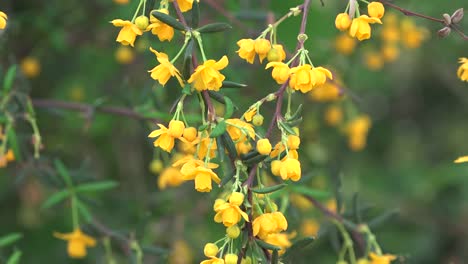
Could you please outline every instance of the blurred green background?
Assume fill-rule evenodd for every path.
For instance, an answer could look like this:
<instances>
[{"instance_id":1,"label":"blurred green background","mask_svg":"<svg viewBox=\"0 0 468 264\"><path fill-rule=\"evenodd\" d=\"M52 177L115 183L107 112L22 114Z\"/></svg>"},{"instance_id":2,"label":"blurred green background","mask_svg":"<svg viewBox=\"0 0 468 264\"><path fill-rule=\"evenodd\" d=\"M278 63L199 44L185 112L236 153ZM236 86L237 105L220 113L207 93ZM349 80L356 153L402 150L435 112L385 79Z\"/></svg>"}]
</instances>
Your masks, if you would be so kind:
<instances>
[{"instance_id":1,"label":"blurred green background","mask_svg":"<svg viewBox=\"0 0 468 264\"><path fill-rule=\"evenodd\" d=\"M400 255L400 263L467 263L468 256L468 164L452 164L457 156L468 155L468 85L456 78L457 58L467 56L467 44L455 33L444 39L438 38L436 32L441 25L418 18L412 19L416 25L428 29L427 39L416 49L401 49L399 58L377 71L369 70L363 58L366 51L380 47L379 26L373 25L374 37L358 45L351 55L345 56L335 51L335 39L339 34L334 25L335 15L346 8L346 1L328 1L322 7L319 1L313 1L308 23L306 46L314 63L333 68L348 91L342 103L351 113L367 113L372 120L367 147L359 152L349 151L344 133L326 125L322 117L327 103L311 101L307 96L294 95L295 106L305 101L301 154L306 182L322 181L325 189L333 191L337 177L342 179L342 197L346 208L350 208L353 195L357 192L363 204L372 205L369 215L374 216L398 207L400 213L373 229L384 251ZM40 210L40 203L56 189L57 176L52 172L51 160L58 157L69 167L76 181L112 179L120 183L118 190L103 193L87 201L95 218L117 232L134 234L141 244L170 250L178 239L187 241L195 261L201 260L203 245L220 237L224 230L213 222L212 204L219 191L208 194L196 193L189 183L176 189L158 190L155 176L147 167L157 155L147 138L150 128L147 122L97 112L88 117L80 112L40 106L36 110L44 145L40 160L34 160L29 142L31 131L27 124L17 123L24 161L0 170L0 235L15 231L25 234L16 246L23 251L22 263L105 263L103 245L91 249L87 260L73 261L66 256L65 243L51 236L53 231L67 232L71 230L69 207L66 203L51 210ZM15 84L30 90L32 100L44 98L91 105L108 105L131 109L167 122L172 103L181 92L172 80L165 88L156 86L147 71L157 64L149 46L174 56L184 39L178 34L171 43L161 43L151 34L138 37L134 50L122 49L115 39L119 31L108 22L115 18L130 19L139 1L119 5L110 0L84 1L47 1L9 0L0 2L0 10L8 14L8 28L0 33L0 63L3 73L10 64L23 65L23 73ZM256 36L266 27L269 16L279 17L301 1L201 1L201 24L219 21L230 22L209 3L214 2L234 16L233 28L230 32L214 34L204 39L208 57L218 59L225 54L231 59L225 74L228 80L249 84L244 90L229 89L225 91L244 110L258 99L278 88L268 73L258 64L248 65L237 56L237 39ZM465 0L408 1L393 2L410 10L437 17L468 5ZM329 238L325 235L295 259L293 263L334 263L337 257ZM280 27L278 38L290 53L294 49L300 18L290 18ZM299 213L291 208L290 231L297 229L305 215L316 217L326 227L325 221L317 212ZM145 254L146 263L162 263L167 262L168 254ZM117 242L113 242L114 250L121 263L128 263L129 258ZM92 223L83 229L97 237L101 236ZM263 110L264 115L272 110L272 105ZM466 20L461 23L462 28L468 28ZM405 17L394 11L400 21ZM192 100L193 110L198 102ZM9 249L1 253L8 255Z\"/></svg>"}]
</instances>

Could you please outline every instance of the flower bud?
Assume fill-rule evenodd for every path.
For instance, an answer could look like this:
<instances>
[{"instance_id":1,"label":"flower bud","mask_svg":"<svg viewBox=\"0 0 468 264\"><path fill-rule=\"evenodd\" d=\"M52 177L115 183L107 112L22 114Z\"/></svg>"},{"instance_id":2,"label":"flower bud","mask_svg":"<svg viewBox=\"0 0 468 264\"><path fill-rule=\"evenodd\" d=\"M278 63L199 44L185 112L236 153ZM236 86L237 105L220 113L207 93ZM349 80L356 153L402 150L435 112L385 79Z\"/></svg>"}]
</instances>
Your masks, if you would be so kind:
<instances>
[{"instance_id":1,"label":"flower bud","mask_svg":"<svg viewBox=\"0 0 468 264\"><path fill-rule=\"evenodd\" d=\"M351 20L348 14L346 13L342 13L338 14L335 20L335 25L338 30L343 31L347 30L350 26L351 24Z\"/></svg>"},{"instance_id":2,"label":"flower bud","mask_svg":"<svg viewBox=\"0 0 468 264\"><path fill-rule=\"evenodd\" d=\"M236 225L232 225L234 226L231 226L226 229L226 233L228 237L232 239L236 239L240 234L240 228Z\"/></svg>"},{"instance_id":3,"label":"flower bud","mask_svg":"<svg viewBox=\"0 0 468 264\"><path fill-rule=\"evenodd\" d=\"M437 33L439 37L444 38L448 36L451 32L451 28L449 27L445 27L441 29L437 32Z\"/></svg>"},{"instance_id":4,"label":"flower bud","mask_svg":"<svg viewBox=\"0 0 468 264\"><path fill-rule=\"evenodd\" d=\"M150 171L155 174L157 174L161 172L163 168L163 162L161 160L157 159L153 160L150 164Z\"/></svg>"},{"instance_id":5,"label":"flower bud","mask_svg":"<svg viewBox=\"0 0 468 264\"><path fill-rule=\"evenodd\" d=\"M251 264L252 262L251 258L250 257L246 257L244 260L244 257L241 261L241 264Z\"/></svg>"},{"instance_id":6,"label":"flower bud","mask_svg":"<svg viewBox=\"0 0 468 264\"><path fill-rule=\"evenodd\" d=\"M169 124L169 135L175 138L179 138L183 135L185 127L185 125L182 121L176 120L171 120Z\"/></svg>"},{"instance_id":7,"label":"flower bud","mask_svg":"<svg viewBox=\"0 0 468 264\"><path fill-rule=\"evenodd\" d=\"M197 132L196 128L192 127L187 127L189 128L185 128L182 136L188 141L191 142L195 140L197 136Z\"/></svg>"},{"instance_id":8,"label":"flower bud","mask_svg":"<svg viewBox=\"0 0 468 264\"><path fill-rule=\"evenodd\" d=\"M267 155L271 152L272 148L270 141L266 138L264 139L262 139L258 140L256 148L258 152L262 155Z\"/></svg>"},{"instance_id":9,"label":"flower bud","mask_svg":"<svg viewBox=\"0 0 468 264\"><path fill-rule=\"evenodd\" d=\"M235 254L226 254L225 257L225 264L237 264L238 258L239 257Z\"/></svg>"},{"instance_id":10,"label":"flower bud","mask_svg":"<svg viewBox=\"0 0 468 264\"><path fill-rule=\"evenodd\" d=\"M275 160L271 162L271 171L273 175L278 176L280 175L281 161L277 160Z\"/></svg>"},{"instance_id":11,"label":"flower bud","mask_svg":"<svg viewBox=\"0 0 468 264\"><path fill-rule=\"evenodd\" d=\"M447 26L448 26L452 23L451 16L449 14L445 13L443 15L444 24Z\"/></svg>"},{"instance_id":12,"label":"flower bud","mask_svg":"<svg viewBox=\"0 0 468 264\"><path fill-rule=\"evenodd\" d=\"M216 255L218 252L218 246L213 243L207 243L204 248L204 253L206 257L209 257L216 256Z\"/></svg>"},{"instance_id":13,"label":"flower bud","mask_svg":"<svg viewBox=\"0 0 468 264\"><path fill-rule=\"evenodd\" d=\"M383 17L385 12L385 9L382 3L378 2L371 2L368 6L368 12L369 16L375 18L379 18L379 19Z\"/></svg>"},{"instance_id":14,"label":"flower bud","mask_svg":"<svg viewBox=\"0 0 468 264\"><path fill-rule=\"evenodd\" d=\"M461 8L459 9L458 9L453 13L451 17L452 23L456 24L460 22L463 18L464 14L464 10L465 9Z\"/></svg>"},{"instance_id":15,"label":"flower bud","mask_svg":"<svg viewBox=\"0 0 468 264\"><path fill-rule=\"evenodd\" d=\"M267 56L267 60L270 62L279 62L283 61L286 57L286 55L282 45L278 44L274 44L268 53Z\"/></svg>"},{"instance_id":16,"label":"flower bud","mask_svg":"<svg viewBox=\"0 0 468 264\"><path fill-rule=\"evenodd\" d=\"M135 21L135 24L138 28L145 31L149 24L149 20L147 16L142 15L138 17L137 17Z\"/></svg>"},{"instance_id":17,"label":"flower bud","mask_svg":"<svg viewBox=\"0 0 468 264\"><path fill-rule=\"evenodd\" d=\"M234 192L230 195L229 200L229 202L232 204L241 205L243 202L244 198L244 194L243 194L239 192Z\"/></svg>"},{"instance_id":18,"label":"flower bud","mask_svg":"<svg viewBox=\"0 0 468 264\"><path fill-rule=\"evenodd\" d=\"M257 114L253 116L252 123L255 126L261 126L263 124L264 118L262 115L257 113Z\"/></svg>"}]
</instances>

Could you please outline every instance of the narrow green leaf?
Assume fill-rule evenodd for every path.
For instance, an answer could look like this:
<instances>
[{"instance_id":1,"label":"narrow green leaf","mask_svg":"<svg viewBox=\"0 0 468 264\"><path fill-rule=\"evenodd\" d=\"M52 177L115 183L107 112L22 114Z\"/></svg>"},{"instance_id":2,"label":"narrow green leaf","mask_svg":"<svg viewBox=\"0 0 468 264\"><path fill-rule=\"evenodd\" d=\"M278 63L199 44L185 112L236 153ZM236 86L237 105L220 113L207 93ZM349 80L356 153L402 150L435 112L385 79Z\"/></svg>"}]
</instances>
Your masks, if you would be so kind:
<instances>
[{"instance_id":1,"label":"narrow green leaf","mask_svg":"<svg viewBox=\"0 0 468 264\"><path fill-rule=\"evenodd\" d=\"M221 32L233 28L229 24L221 22L217 22L217 23L208 24L201 27L196 30L197 31L201 33L212 33Z\"/></svg>"},{"instance_id":2,"label":"narrow green leaf","mask_svg":"<svg viewBox=\"0 0 468 264\"><path fill-rule=\"evenodd\" d=\"M292 128L292 127L287 124L283 122L279 122L279 125L285 130L286 130L287 133L292 135L296 135L296 133Z\"/></svg>"},{"instance_id":3,"label":"narrow green leaf","mask_svg":"<svg viewBox=\"0 0 468 264\"><path fill-rule=\"evenodd\" d=\"M151 14L152 15L159 20L175 29L182 31L186 31L187 30L182 23L181 23L171 16L168 15L161 12L159 12L155 10L156 11L152 11Z\"/></svg>"},{"instance_id":4,"label":"narrow green leaf","mask_svg":"<svg viewBox=\"0 0 468 264\"><path fill-rule=\"evenodd\" d=\"M9 92L11 89L13 85L14 79L16 75L16 71L17 67L16 65L12 65L7 71L4 78L3 83L3 90L5 94Z\"/></svg>"},{"instance_id":5,"label":"narrow green leaf","mask_svg":"<svg viewBox=\"0 0 468 264\"><path fill-rule=\"evenodd\" d=\"M90 192L102 191L114 188L118 186L118 183L114 181L101 181L99 182L85 183L78 186L75 189L77 193Z\"/></svg>"},{"instance_id":6,"label":"narrow green leaf","mask_svg":"<svg viewBox=\"0 0 468 264\"><path fill-rule=\"evenodd\" d=\"M222 84L222 88L244 88L248 86L245 84L238 83L230 81L223 81Z\"/></svg>"},{"instance_id":7,"label":"narrow green leaf","mask_svg":"<svg viewBox=\"0 0 468 264\"><path fill-rule=\"evenodd\" d=\"M228 154L231 160L235 160L237 156L237 151L235 147L234 143L231 138L227 132L226 132L221 136L224 143L224 145L228 152Z\"/></svg>"},{"instance_id":8,"label":"narrow green leaf","mask_svg":"<svg viewBox=\"0 0 468 264\"><path fill-rule=\"evenodd\" d=\"M15 249L13 253L8 259L6 263L9 264L18 264L22 255L22 252L19 250Z\"/></svg>"},{"instance_id":9,"label":"narrow green leaf","mask_svg":"<svg viewBox=\"0 0 468 264\"><path fill-rule=\"evenodd\" d=\"M144 253L148 253L148 254L156 256L161 255L165 255L169 253L169 250L164 248L157 247L151 246L142 246L142 249ZM194 1L194 5L196 3L197 1Z\"/></svg>"},{"instance_id":10,"label":"narrow green leaf","mask_svg":"<svg viewBox=\"0 0 468 264\"><path fill-rule=\"evenodd\" d=\"M233 179L235 175L235 171L232 171L232 172L228 174L228 175L223 178L222 179L219 185L220 187L225 185L226 184L232 179Z\"/></svg>"},{"instance_id":11,"label":"narrow green leaf","mask_svg":"<svg viewBox=\"0 0 468 264\"><path fill-rule=\"evenodd\" d=\"M275 245L270 244L263 241L259 239L255 239L256 243L261 247L265 249L272 250L281 250L281 248Z\"/></svg>"},{"instance_id":12,"label":"narrow green leaf","mask_svg":"<svg viewBox=\"0 0 468 264\"><path fill-rule=\"evenodd\" d=\"M210 134L210 138L215 138L221 136L226 130L226 126L227 128L226 122L223 120L217 124L212 130Z\"/></svg>"},{"instance_id":13,"label":"narrow green leaf","mask_svg":"<svg viewBox=\"0 0 468 264\"><path fill-rule=\"evenodd\" d=\"M12 128L11 127L8 131L8 143L12 150L17 161L21 161L22 160L21 155L19 148L16 134L14 129Z\"/></svg>"},{"instance_id":14,"label":"narrow green leaf","mask_svg":"<svg viewBox=\"0 0 468 264\"><path fill-rule=\"evenodd\" d=\"M212 98L220 103L224 104L226 103L225 100L225 96L222 94L221 93L209 90L208 92L211 98Z\"/></svg>"},{"instance_id":15,"label":"narrow green leaf","mask_svg":"<svg viewBox=\"0 0 468 264\"><path fill-rule=\"evenodd\" d=\"M368 222L368 226L372 228L374 228L385 222L391 218L399 214L400 210L398 208L394 208L387 211L376 217L370 221Z\"/></svg>"},{"instance_id":16,"label":"narrow green leaf","mask_svg":"<svg viewBox=\"0 0 468 264\"><path fill-rule=\"evenodd\" d=\"M272 254L271 263L273 264L277 264L279 263L279 259L278 250L273 250Z\"/></svg>"},{"instance_id":17,"label":"narrow green leaf","mask_svg":"<svg viewBox=\"0 0 468 264\"><path fill-rule=\"evenodd\" d=\"M226 156L225 151L224 144L221 136L217 137L216 136L217 149L219 161L221 163L225 162L224 161L224 157Z\"/></svg>"},{"instance_id":18,"label":"narrow green leaf","mask_svg":"<svg viewBox=\"0 0 468 264\"><path fill-rule=\"evenodd\" d=\"M63 163L58 159L55 159L54 162L55 167L59 174L62 178L68 187L72 187L72 180L70 175L67 169Z\"/></svg>"},{"instance_id":19,"label":"narrow green leaf","mask_svg":"<svg viewBox=\"0 0 468 264\"><path fill-rule=\"evenodd\" d=\"M266 155L259 155L254 157L243 161L245 164L250 165L259 163L266 159L266 158L270 156Z\"/></svg>"},{"instance_id":20,"label":"narrow green leaf","mask_svg":"<svg viewBox=\"0 0 468 264\"><path fill-rule=\"evenodd\" d=\"M289 118L288 117L288 121L290 120L294 120L300 117L300 116L302 112L303 106L304 105L300 104L294 114Z\"/></svg>"},{"instance_id":21,"label":"narrow green leaf","mask_svg":"<svg viewBox=\"0 0 468 264\"><path fill-rule=\"evenodd\" d=\"M199 5L198 1L193 1L192 10L192 28L197 28L199 25L199 20L200 14Z\"/></svg>"},{"instance_id":22,"label":"narrow green leaf","mask_svg":"<svg viewBox=\"0 0 468 264\"><path fill-rule=\"evenodd\" d=\"M14 232L16 233L11 233L7 235L0 237L0 248L3 247L10 245L14 243L23 237L24 236L20 233L18 233Z\"/></svg>"},{"instance_id":23,"label":"narrow green leaf","mask_svg":"<svg viewBox=\"0 0 468 264\"><path fill-rule=\"evenodd\" d=\"M70 192L66 189L55 193L52 195L42 204L41 209L47 209L60 202L69 196Z\"/></svg>"},{"instance_id":24,"label":"narrow green leaf","mask_svg":"<svg viewBox=\"0 0 468 264\"><path fill-rule=\"evenodd\" d=\"M234 105L231 99L230 98L225 96L224 98L225 102L225 108L226 106L224 117L225 119L229 119L232 115L234 111Z\"/></svg>"},{"instance_id":25,"label":"narrow green leaf","mask_svg":"<svg viewBox=\"0 0 468 264\"><path fill-rule=\"evenodd\" d=\"M301 194L308 196L311 196L318 199L323 199L328 198L332 195L331 194L327 192L322 190L312 189L308 187L304 186L292 185L290 185L290 188L293 192Z\"/></svg>"},{"instance_id":26,"label":"narrow green leaf","mask_svg":"<svg viewBox=\"0 0 468 264\"><path fill-rule=\"evenodd\" d=\"M297 126L302 122L303 118L301 117L298 118L294 120L291 120L284 123L291 127L293 127Z\"/></svg>"},{"instance_id":27,"label":"narrow green leaf","mask_svg":"<svg viewBox=\"0 0 468 264\"><path fill-rule=\"evenodd\" d=\"M261 194L265 194L274 192L283 188L286 186L287 186L287 184L283 184L285 183L277 185L262 188L258 188L252 189L253 192Z\"/></svg>"},{"instance_id":28,"label":"narrow green leaf","mask_svg":"<svg viewBox=\"0 0 468 264\"><path fill-rule=\"evenodd\" d=\"M78 199L76 199L76 204L78 208L79 213L83 218L87 222L91 222L92 220L92 215L84 203Z\"/></svg>"},{"instance_id":29,"label":"narrow green leaf","mask_svg":"<svg viewBox=\"0 0 468 264\"><path fill-rule=\"evenodd\" d=\"M302 250L312 244L315 240L315 238L311 237L305 237L293 243L291 247L289 248L288 249L282 257L285 260L288 262L292 262L293 261L292 256L300 254Z\"/></svg>"},{"instance_id":30,"label":"narrow green leaf","mask_svg":"<svg viewBox=\"0 0 468 264\"><path fill-rule=\"evenodd\" d=\"M241 154L240 156L242 160L247 160L257 156L260 155L258 151L257 150L253 150L245 154Z\"/></svg>"},{"instance_id":31,"label":"narrow green leaf","mask_svg":"<svg viewBox=\"0 0 468 264\"><path fill-rule=\"evenodd\" d=\"M184 53L184 57L182 69L182 74L185 79L189 79L191 74L192 60L194 44L194 40L192 39L190 39L187 45Z\"/></svg>"}]
</instances>

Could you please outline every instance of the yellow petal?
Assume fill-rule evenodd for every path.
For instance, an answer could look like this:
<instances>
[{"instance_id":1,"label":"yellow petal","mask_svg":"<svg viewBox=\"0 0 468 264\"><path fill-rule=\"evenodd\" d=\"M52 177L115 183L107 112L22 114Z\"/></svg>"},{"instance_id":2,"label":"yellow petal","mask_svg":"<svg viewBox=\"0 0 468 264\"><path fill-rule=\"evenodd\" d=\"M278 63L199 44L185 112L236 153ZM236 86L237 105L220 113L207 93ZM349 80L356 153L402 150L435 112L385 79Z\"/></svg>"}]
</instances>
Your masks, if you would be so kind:
<instances>
[{"instance_id":1,"label":"yellow petal","mask_svg":"<svg viewBox=\"0 0 468 264\"><path fill-rule=\"evenodd\" d=\"M468 162L468 156L463 156L458 158L453 162L456 163L461 163Z\"/></svg>"}]
</instances>

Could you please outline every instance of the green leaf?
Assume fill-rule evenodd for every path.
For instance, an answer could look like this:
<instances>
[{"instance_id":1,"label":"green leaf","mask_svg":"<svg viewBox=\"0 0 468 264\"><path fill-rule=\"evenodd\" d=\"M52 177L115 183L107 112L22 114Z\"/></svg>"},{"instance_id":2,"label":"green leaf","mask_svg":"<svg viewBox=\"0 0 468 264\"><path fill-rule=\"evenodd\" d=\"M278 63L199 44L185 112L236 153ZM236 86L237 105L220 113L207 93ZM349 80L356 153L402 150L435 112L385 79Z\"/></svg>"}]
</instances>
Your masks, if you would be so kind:
<instances>
[{"instance_id":1,"label":"green leaf","mask_svg":"<svg viewBox=\"0 0 468 264\"><path fill-rule=\"evenodd\" d=\"M142 249L144 253L148 253L148 254L156 256L161 255L165 255L169 253L169 250L164 248L157 247L151 246L142 246ZM194 1L194 5L196 3L197 1Z\"/></svg>"},{"instance_id":2,"label":"green leaf","mask_svg":"<svg viewBox=\"0 0 468 264\"><path fill-rule=\"evenodd\" d=\"M313 197L319 199L325 199L330 197L332 195L331 194L327 192L322 190L312 189L308 187L304 186L292 185L290 185L290 189L295 193L303 194L304 195Z\"/></svg>"},{"instance_id":3,"label":"green leaf","mask_svg":"<svg viewBox=\"0 0 468 264\"><path fill-rule=\"evenodd\" d=\"M385 222L396 215L397 215L401 212L400 211L398 208L394 208L387 211L376 217L370 221L368 222L368 226L372 228L374 228Z\"/></svg>"},{"instance_id":4,"label":"green leaf","mask_svg":"<svg viewBox=\"0 0 468 264\"><path fill-rule=\"evenodd\" d=\"M225 148L228 150L228 154L231 160L235 160L237 156L237 151L235 147L234 143L231 138L227 132L226 132L221 136L224 143Z\"/></svg>"},{"instance_id":5,"label":"green leaf","mask_svg":"<svg viewBox=\"0 0 468 264\"><path fill-rule=\"evenodd\" d=\"M54 162L55 167L59 174L62 178L68 187L72 187L72 180L70 175L67 169L63 163L58 159L55 159Z\"/></svg>"},{"instance_id":6,"label":"green leaf","mask_svg":"<svg viewBox=\"0 0 468 264\"><path fill-rule=\"evenodd\" d=\"M192 10L192 28L197 28L199 25L199 21L200 13L198 1L193 1Z\"/></svg>"},{"instance_id":7,"label":"green leaf","mask_svg":"<svg viewBox=\"0 0 468 264\"><path fill-rule=\"evenodd\" d=\"M232 115L234 111L234 105L231 99L225 96L224 98L225 102L225 108L226 106L224 117L225 119L229 119Z\"/></svg>"},{"instance_id":8,"label":"green leaf","mask_svg":"<svg viewBox=\"0 0 468 264\"><path fill-rule=\"evenodd\" d=\"M182 69L182 74L185 79L189 79L191 74L192 58L193 54L194 40L192 39L190 39L188 43L184 52L184 57Z\"/></svg>"},{"instance_id":9,"label":"green leaf","mask_svg":"<svg viewBox=\"0 0 468 264\"><path fill-rule=\"evenodd\" d=\"M224 162L225 152L224 144L221 136L217 137L216 136L217 150L218 154L219 162L222 163Z\"/></svg>"},{"instance_id":10,"label":"green leaf","mask_svg":"<svg viewBox=\"0 0 468 264\"><path fill-rule=\"evenodd\" d=\"M85 183L78 186L75 189L77 193L90 192L102 191L114 188L118 186L118 182L112 181L101 181L99 182Z\"/></svg>"},{"instance_id":11,"label":"green leaf","mask_svg":"<svg viewBox=\"0 0 468 264\"><path fill-rule=\"evenodd\" d=\"M230 81L223 81L222 84L222 88L244 88L248 86L245 84L238 83Z\"/></svg>"},{"instance_id":12,"label":"green leaf","mask_svg":"<svg viewBox=\"0 0 468 264\"><path fill-rule=\"evenodd\" d=\"M226 23L218 22L216 23L208 24L201 27L196 30L197 31L201 33L213 33L225 31L232 28L231 25L230 25Z\"/></svg>"},{"instance_id":13,"label":"green leaf","mask_svg":"<svg viewBox=\"0 0 468 264\"><path fill-rule=\"evenodd\" d=\"M245 154L241 154L240 156L242 160L246 160L250 159L259 155L259 152L257 150L253 150Z\"/></svg>"},{"instance_id":14,"label":"green leaf","mask_svg":"<svg viewBox=\"0 0 468 264\"><path fill-rule=\"evenodd\" d=\"M21 155L19 148L16 134L14 129L12 128L11 127L8 131L8 141L9 145L13 151L15 158L17 161L21 161L22 160Z\"/></svg>"},{"instance_id":15,"label":"green leaf","mask_svg":"<svg viewBox=\"0 0 468 264\"><path fill-rule=\"evenodd\" d=\"M291 120L284 123L291 127L293 127L297 126L302 122L303 118L301 117L294 120Z\"/></svg>"},{"instance_id":16,"label":"green leaf","mask_svg":"<svg viewBox=\"0 0 468 264\"><path fill-rule=\"evenodd\" d=\"M15 264L19 263L20 259L22 255L22 252L19 250L15 249L15 251L13 253L8 259L6 263L9 264Z\"/></svg>"},{"instance_id":17,"label":"green leaf","mask_svg":"<svg viewBox=\"0 0 468 264\"><path fill-rule=\"evenodd\" d=\"M91 222L93 217L92 216L92 215L84 203L78 199L76 199L76 204L78 208L78 210L80 214L85 220L87 222Z\"/></svg>"},{"instance_id":18,"label":"green leaf","mask_svg":"<svg viewBox=\"0 0 468 264\"><path fill-rule=\"evenodd\" d=\"M24 236L20 233L16 233L15 231L15 233L11 233L7 235L0 237L0 248L3 247L7 246L14 243L23 237Z\"/></svg>"},{"instance_id":19,"label":"green leaf","mask_svg":"<svg viewBox=\"0 0 468 264\"><path fill-rule=\"evenodd\" d=\"M287 250L283 256L283 259L287 261L287 262L291 262L293 261L292 257L293 255L297 255L302 250L312 244L315 240L315 238L311 237L305 237L293 243L291 247Z\"/></svg>"},{"instance_id":20,"label":"green leaf","mask_svg":"<svg viewBox=\"0 0 468 264\"><path fill-rule=\"evenodd\" d=\"M255 239L256 243L260 246L265 249L272 250L281 250L281 248L275 245L270 244L263 241L259 239Z\"/></svg>"},{"instance_id":21,"label":"green leaf","mask_svg":"<svg viewBox=\"0 0 468 264\"><path fill-rule=\"evenodd\" d=\"M287 133L292 135L296 135L296 133L292 128L292 127L287 124L283 122L279 122L279 124Z\"/></svg>"},{"instance_id":22,"label":"green leaf","mask_svg":"<svg viewBox=\"0 0 468 264\"><path fill-rule=\"evenodd\" d=\"M187 30L182 23L181 23L174 18L168 15L161 12L159 12L155 10L156 11L152 11L151 14L152 15L159 20L175 29L182 31L186 31Z\"/></svg>"},{"instance_id":23,"label":"green leaf","mask_svg":"<svg viewBox=\"0 0 468 264\"><path fill-rule=\"evenodd\" d=\"M261 194L265 194L274 192L283 188L286 186L287 186L287 184L283 184L285 183L277 185L262 188L258 188L252 189L253 192Z\"/></svg>"},{"instance_id":24,"label":"green leaf","mask_svg":"<svg viewBox=\"0 0 468 264\"><path fill-rule=\"evenodd\" d=\"M232 171L232 172L228 174L228 175L223 178L222 179L222 180L219 185L220 187L225 185L226 184L232 179L233 179L236 173L234 172L236 171Z\"/></svg>"},{"instance_id":25,"label":"green leaf","mask_svg":"<svg viewBox=\"0 0 468 264\"><path fill-rule=\"evenodd\" d=\"M3 90L6 95L11 89L13 85L14 79L16 75L16 71L17 67L16 65L12 65L7 71L4 78L3 83Z\"/></svg>"},{"instance_id":26,"label":"green leaf","mask_svg":"<svg viewBox=\"0 0 468 264\"><path fill-rule=\"evenodd\" d=\"M268 155L257 155L259 156L254 156L254 157L243 161L245 164L249 165L259 163L266 159L266 158L270 156Z\"/></svg>"},{"instance_id":27,"label":"green leaf","mask_svg":"<svg viewBox=\"0 0 468 264\"><path fill-rule=\"evenodd\" d=\"M222 94L221 93L209 90L208 93L210 96L212 98L220 103L224 104L226 103L225 100L225 96Z\"/></svg>"},{"instance_id":28,"label":"green leaf","mask_svg":"<svg viewBox=\"0 0 468 264\"><path fill-rule=\"evenodd\" d=\"M273 264L277 264L279 263L279 259L278 250L273 250L272 254L271 263Z\"/></svg>"},{"instance_id":29,"label":"green leaf","mask_svg":"<svg viewBox=\"0 0 468 264\"><path fill-rule=\"evenodd\" d=\"M295 113L289 118L288 117L288 121L290 120L294 120L300 117L300 116L302 112L303 106L304 105L300 104L297 109Z\"/></svg>"},{"instance_id":30,"label":"green leaf","mask_svg":"<svg viewBox=\"0 0 468 264\"><path fill-rule=\"evenodd\" d=\"M226 130L226 126L227 128L226 122L223 120L217 124L212 130L210 134L210 138L215 138L221 136Z\"/></svg>"},{"instance_id":31,"label":"green leaf","mask_svg":"<svg viewBox=\"0 0 468 264\"><path fill-rule=\"evenodd\" d=\"M67 190L62 190L53 194L42 204L41 209L47 209L60 202L69 196L70 194L69 190L65 189Z\"/></svg>"}]
</instances>

